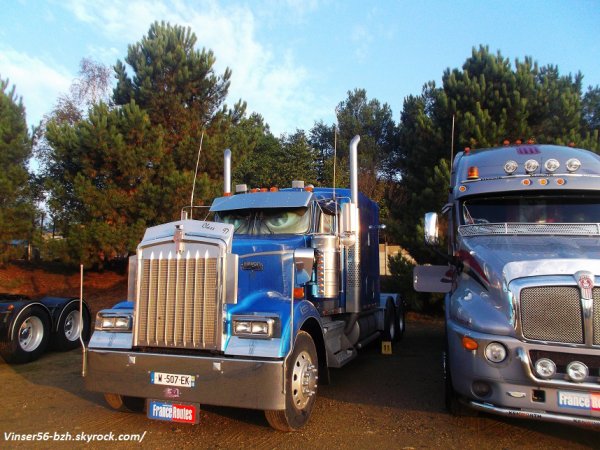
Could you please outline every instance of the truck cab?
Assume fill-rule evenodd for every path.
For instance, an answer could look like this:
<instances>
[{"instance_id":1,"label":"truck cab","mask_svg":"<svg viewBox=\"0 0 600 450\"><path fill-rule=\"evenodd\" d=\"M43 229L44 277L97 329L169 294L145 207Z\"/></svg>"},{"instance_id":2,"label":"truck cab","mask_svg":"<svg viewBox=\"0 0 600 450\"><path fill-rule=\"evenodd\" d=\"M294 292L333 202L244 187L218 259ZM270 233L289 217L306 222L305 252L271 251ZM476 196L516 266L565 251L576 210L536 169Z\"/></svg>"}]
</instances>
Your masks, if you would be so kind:
<instances>
[{"instance_id":1,"label":"truck cab","mask_svg":"<svg viewBox=\"0 0 600 450\"><path fill-rule=\"evenodd\" d=\"M447 220L447 266L418 266L413 274L416 291L445 293L446 343L444 361L447 408L457 414L481 411L508 416L576 424L600 426L600 156L582 149L552 145L518 144L459 153L453 163L449 199L443 211ZM439 246L437 213L428 213L425 219L425 239L430 245Z\"/></svg>"}]
</instances>

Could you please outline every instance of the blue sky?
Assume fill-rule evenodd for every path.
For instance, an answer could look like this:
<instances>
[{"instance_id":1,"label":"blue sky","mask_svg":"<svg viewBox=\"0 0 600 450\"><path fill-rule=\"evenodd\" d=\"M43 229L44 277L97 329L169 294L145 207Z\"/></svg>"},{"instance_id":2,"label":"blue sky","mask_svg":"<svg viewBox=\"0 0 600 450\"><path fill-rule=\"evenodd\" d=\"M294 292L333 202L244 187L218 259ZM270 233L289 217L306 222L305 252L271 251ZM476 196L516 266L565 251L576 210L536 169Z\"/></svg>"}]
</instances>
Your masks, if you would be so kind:
<instances>
[{"instance_id":1,"label":"blue sky","mask_svg":"<svg viewBox=\"0 0 600 450\"><path fill-rule=\"evenodd\" d=\"M276 135L294 132L297 128L308 130L319 120L334 124L336 106L354 88L365 88L369 97L389 104L398 122L405 96L419 94L424 83L433 79L439 86L444 69L461 67L473 48L483 44L513 61L531 55L540 65L557 64L561 74L583 72L584 86L600 84L600 0L480 0L413 0L258 0L236 1L194 0L0 0L0 76L14 84L26 107L28 124L35 125L52 107L60 94L66 92L78 72L80 59L87 57L109 65L125 58L128 44L136 43L143 37L154 20L164 20L174 24L190 26L197 36L199 45L213 50L217 58L216 71L221 74L227 66L234 72L227 102L230 106L240 98L248 102L248 110L261 113Z\"/></svg>"}]
</instances>

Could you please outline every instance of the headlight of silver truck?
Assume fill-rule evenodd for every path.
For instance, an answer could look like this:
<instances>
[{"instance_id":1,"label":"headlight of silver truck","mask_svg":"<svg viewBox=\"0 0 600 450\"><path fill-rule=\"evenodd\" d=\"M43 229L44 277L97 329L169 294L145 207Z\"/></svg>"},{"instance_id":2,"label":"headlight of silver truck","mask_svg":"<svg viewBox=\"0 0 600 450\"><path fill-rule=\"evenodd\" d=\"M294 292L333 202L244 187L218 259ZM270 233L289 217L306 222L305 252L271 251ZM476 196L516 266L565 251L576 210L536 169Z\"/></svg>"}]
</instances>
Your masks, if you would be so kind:
<instances>
[{"instance_id":1,"label":"headlight of silver truck","mask_svg":"<svg viewBox=\"0 0 600 450\"><path fill-rule=\"evenodd\" d=\"M499 363L503 361L507 357L507 353L506 349L504 345L498 342L491 342L486 346L485 351L485 355L488 360L495 363Z\"/></svg>"},{"instance_id":2,"label":"headlight of silver truck","mask_svg":"<svg viewBox=\"0 0 600 450\"><path fill-rule=\"evenodd\" d=\"M232 335L244 338L262 338L266 339L275 337L279 337L280 332L279 319L275 317L247 316L232 316Z\"/></svg>"},{"instance_id":3,"label":"headlight of silver truck","mask_svg":"<svg viewBox=\"0 0 600 450\"><path fill-rule=\"evenodd\" d=\"M132 325L132 317L130 314L108 313L102 311L97 313L95 325L95 330L102 331L125 332L131 331Z\"/></svg>"}]
</instances>

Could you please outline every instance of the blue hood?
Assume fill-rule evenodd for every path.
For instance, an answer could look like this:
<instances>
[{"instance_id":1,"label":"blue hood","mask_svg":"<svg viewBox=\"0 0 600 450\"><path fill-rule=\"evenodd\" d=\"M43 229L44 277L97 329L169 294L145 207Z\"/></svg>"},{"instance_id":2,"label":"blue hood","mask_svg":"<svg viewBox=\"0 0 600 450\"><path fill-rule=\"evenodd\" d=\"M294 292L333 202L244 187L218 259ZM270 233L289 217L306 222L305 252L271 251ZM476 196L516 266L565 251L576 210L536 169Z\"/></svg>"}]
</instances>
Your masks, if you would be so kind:
<instances>
[{"instance_id":1,"label":"blue hood","mask_svg":"<svg viewBox=\"0 0 600 450\"><path fill-rule=\"evenodd\" d=\"M269 296L275 293L288 298L292 296L291 280L293 267L293 251L297 248L304 248L310 246L310 236L300 235L273 235L269 236L238 235L234 236L232 252L239 255L238 288L238 301L243 304L253 293L255 298L258 290Z\"/></svg>"}]
</instances>

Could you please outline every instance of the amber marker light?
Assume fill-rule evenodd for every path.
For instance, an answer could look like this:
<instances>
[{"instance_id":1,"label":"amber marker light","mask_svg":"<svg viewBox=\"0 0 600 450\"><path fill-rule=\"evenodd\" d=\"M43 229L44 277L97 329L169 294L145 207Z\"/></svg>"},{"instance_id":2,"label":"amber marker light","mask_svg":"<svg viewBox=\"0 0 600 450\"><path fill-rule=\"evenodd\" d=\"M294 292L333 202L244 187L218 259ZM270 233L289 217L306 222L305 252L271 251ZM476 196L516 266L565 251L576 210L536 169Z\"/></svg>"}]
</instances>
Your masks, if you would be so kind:
<instances>
[{"instance_id":1,"label":"amber marker light","mask_svg":"<svg viewBox=\"0 0 600 450\"><path fill-rule=\"evenodd\" d=\"M475 179L479 179L479 171L477 166L470 166L468 169L467 175L467 179L471 180Z\"/></svg>"},{"instance_id":2,"label":"amber marker light","mask_svg":"<svg viewBox=\"0 0 600 450\"><path fill-rule=\"evenodd\" d=\"M222 195L225 197L233 196L232 195L232 193L230 192L226 192Z\"/></svg>"},{"instance_id":3,"label":"amber marker light","mask_svg":"<svg viewBox=\"0 0 600 450\"><path fill-rule=\"evenodd\" d=\"M478 347L478 342L471 338L467 336L463 336L462 340L462 344L465 349L471 351L476 350Z\"/></svg>"},{"instance_id":4,"label":"amber marker light","mask_svg":"<svg viewBox=\"0 0 600 450\"><path fill-rule=\"evenodd\" d=\"M278 188L276 187L271 187L270 190L270 192L278 192Z\"/></svg>"},{"instance_id":5,"label":"amber marker light","mask_svg":"<svg viewBox=\"0 0 600 450\"><path fill-rule=\"evenodd\" d=\"M295 287L294 290L294 298L296 299L300 299L304 298L304 288L302 287Z\"/></svg>"},{"instance_id":6,"label":"amber marker light","mask_svg":"<svg viewBox=\"0 0 600 450\"><path fill-rule=\"evenodd\" d=\"M531 180L529 179L524 179L523 181L522 179L522 184L526 186L530 186L531 184Z\"/></svg>"},{"instance_id":7,"label":"amber marker light","mask_svg":"<svg viewBox=\"0 0 600 450\"><path fill-rule=\"evenodd\" d=\"M558 178L556 181L556 182L559 186L563 186L565 184L565 180L561 178Z\"/></svg>"},{"instance_id":8,"label":"amber marker light","mask_svg":"<svg viewBox=\"0 0 600 450\"><path fill-rule=\"evenodd\" d=\"M539 181L540 185L545 186L548 184L548 180L546 179L540 179Z\"/></svg>"},{"instance_id":9,"label":"amber marker light","mask_svg":"<svg viewBox=\"0 0 600 450\"><path fill-rule=\"evenodd\" d=\"M8 304L7 310L10 311L14 310L14 304L10 304L9 306Z\"/></svg>"},{"instance_id":10,"label":"amber marker light","mask_svg":"<svg viewBox=\"0 0 600 450\"><path fill-rule=\"evenodd\" d=\"M459 187L459 191L462 192L466 192L467 188L466 186L462 185Z\"/></svg>"}]
</instances>

